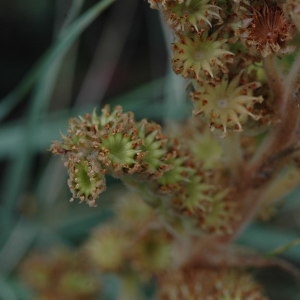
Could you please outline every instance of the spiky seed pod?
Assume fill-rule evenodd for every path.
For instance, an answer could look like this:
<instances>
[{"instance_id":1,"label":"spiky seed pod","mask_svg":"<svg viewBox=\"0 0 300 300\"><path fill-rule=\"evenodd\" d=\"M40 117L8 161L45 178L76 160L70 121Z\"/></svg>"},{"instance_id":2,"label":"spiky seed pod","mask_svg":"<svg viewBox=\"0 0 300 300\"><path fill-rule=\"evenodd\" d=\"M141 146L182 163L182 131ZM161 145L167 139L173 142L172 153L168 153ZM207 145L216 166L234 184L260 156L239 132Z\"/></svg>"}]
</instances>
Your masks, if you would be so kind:
<instances>
[{"instance_id":1,"label":"spiky seed pod","mask_svg":"<svg viewBox=\"0 0 300 300\"><path fill-rule=\"evenodd\" d=\"M173 150L170 153L170 157L166 161L168 168L157 180L160 188L159 191L169 197L173 206L176 211L193 218L199 218L199 211L203 212L207 201L210 201L210 193L214 188L210 183L206 182L205 173L203 172L202 163L194 159L191 149L187 147L187 144L173 142Z\"/></svg>"},{"instance_id":2,"label":"spiky seed pod","mask_svg":"<svg viewBox=\"0 0 300 300\"><path fill-rule=\"evenodd\" d=\"M143 156L137 156L141 151L140 146L141 142L138 133L135 120L132 113L123 113L121 107L116 107L112 112L108 106L104 107L99 117L94 110L92 115L86 115L77 119L71 119L69 124L68 135L63 137L61 142L54 142L51 148L52 153L63 155L62 156L69 173L69 186L74 198L78 198L82 201L87 201L89 205L94 205L96 199L105 189L105 181L104 174L108 172L117 177L127 174L131 174L140 170L139 158Z\"/></svg>"},{"instance_id":3,"label":"spiky seed pod","mask_svg":"<svg viewBox=\"0 0 300 300\"><path fill-rule=\"evenodd\" d=\"M157 179L158 184L159 183L161 191L168 191L172 190L174 191L178 190L179 187L182 182L186 182L186 175L192 170L184 166L184 162L186 161L186 157L181 157L175 150L166 161L167 167L166 171Z\"/></svg>"},{"instance_id":4,"label":"spiky seed pod","mask_svg":"<svg viewBox=\"0 0 300 300\"><path fill-rule=\"evenodd\" d=\"M141 139L141 143L140 147L143 153L142 164L143 169L149 174L153 174L157 177L161 175L162 169L167 166L162 163L167 153L167 142L168 142L167 138L163 135L161 127L155 123L151 123L143 119L138 125L139 138Z\"/></svg>"},{"instance_id":5,"label":"spiky seed pod","mask_svg":"<svg viewBox=\"0 0 300 300\"><path fill-rule=\"evenodd\" d=\"M180 207L182 211L186 214L199 217L199 213L204 213L208 204L212 199L210 193L213 189L212 185L204 183L202 175L198 173L191 176L190 175L188 179L181 190L178 192L176 200L177 203Z\"/></svg>"},{"instance_id":6,"label":"spiky seed pod","mask_svg":"<svg viewBox=\"0 0 300 300\"><path fill-rule=\"evenodd\" d=\"M209 300L267 300L268 298L263 295L263 289L259 284L255 282L251 275L245 272L232 269L227 269L210 269L174 270L163 275L159 279L159 286L158 299L163 300L183 300L181 299L198 300L202 299Z\"/></svg>"},{"instance_id":7,"label":"spiky seed pod","mask_svg":"<svg viewBox=\"0 0 300 300\"><path fill-rule=\"evenodd\" d=\"M261 103L264 99L260 96L253 96L254 90L261 86L259 82L253 82L242 84L240 83L241 73L239 75L229 81L225 76L218 82L203 83L203 86L196 91L191 93L194 104L194 115L202 114L209 123L212 130L219 129L223 131L223 135L225 135L228 129L236 131L242 131L242 126L247 120L249 116L255 120L259 119L259 116L253 113L253 107L255 103Z\"/></svg>"},{"instance_id":8,"label":"spiky seed pod","mask_svg":"<svg viewBox=\"0 0 300 300\"><path fill-rule=\"evenodd\" d=\"M263 0L265 1L260 1L258 5L249 5L242 1L240 4L239 14L242 21L241 25L237 32L245 46L252 52L265 57L271 54L284 54L292 51L295 48L288 47L287 43L292 39L292 35L295 27L286 17L281 7L279 7L275 1L269 0Z\"/></svg>"},{"instance_id":9,"label":"spiky seed pod","mask_svg":"<svg viewBox=\"0 0 300 300\"><path fill-rule=\"evenodd\" d=\"M130 166L134 165L136 161L135 160L136 156L140 151L136 147L136 141L131 141L129 136L128 136L122 132L113 133L103 137L101 145L102 146L101 150L107 155L110 161L109 164L112 168L114 173L122 172L123 168L130 169Z\"/></svg>"},{"instance_id":10,"label":"spiky seed pod","mask_svg":"<svg viewBox=\"0 0 300 300\"><path fill-rule=\"evenodd\" d=\"M111 113L109 108L107 105L102 111L102 115L94 118L94 123L96 122L100 123L101 130L99 131L98 138L101 142L98 157L106 168L116 176L120 176L126 169L126 173L130 173L135 171L136 165L138 162L136 159L138 153L140 152L139 147L139 142L138 133L133 113L123 113L121 107L116 107Z\"/></svg>"},{"instance_id":11,"label":"spiky seed pod","mask_svg":"<svg viewBox=\"0 0 300 300\"><path fill-rule=\"evenodd\" d=\"M211 0L163 0L161 9L165 17L167 22L174 30L178 32L191 31L191 28L199 32L202 28L206 29L213 26L212 25L211 21L215 20L219 23L223 22L222 21L219 13L220 13L221 8L215 5L210 4Z\"/></svg>"},{"instance_id":12,"label":"spiky seed pod","mask_svg":"<svg viewBox=\"0 0 300 300\"><path fill-rule=\"evenodd\" d=\"M97 159L91 155L88 157L80 157L80 155L69 154L64 157L65 162L65 166L67 167L69 175L68 184L73 197L71 200L78 198L81 202L85 201L91 206L95 206L95 200L106 188L104 173L102 168Z\"/></svg>"},{"instance_id":13,"label":"spiky seed pod","mask_svg":"<svg viewBox=\"0 0 300 300\"><path fill-rule=\"evenodd\" d=\"M122 107L120 106L115 106L112 110L109 105L105 105L102 109L101 112L101 116L97 115L96 111L94 110L92 115L91 118L91 124L96 125L100 129L106 129L110 131L118 131L120 127L120 125L122 129L125 123L129 126L133 125L135 123L134 118L134 116L132 112L128 112L124 113Z\"/></svg>"},{"instance_id":14,"label":"spiky seed pod","mask_svg":"<svg viewBox=\"0 0 300 300\"><path fill-rule=\"evenodd\" d=\"M228 72L226 64L232 62L233 53L225 49L226 40L217 39L215 35L209 37L206 32L193 37L183 36L179 36L179 41L173 44L173 66L174 72L181 75L186 78L192 78L200 80L201 78L206 76L213 77L220 72L224 73Z\"/></svg>"}]
</instances>

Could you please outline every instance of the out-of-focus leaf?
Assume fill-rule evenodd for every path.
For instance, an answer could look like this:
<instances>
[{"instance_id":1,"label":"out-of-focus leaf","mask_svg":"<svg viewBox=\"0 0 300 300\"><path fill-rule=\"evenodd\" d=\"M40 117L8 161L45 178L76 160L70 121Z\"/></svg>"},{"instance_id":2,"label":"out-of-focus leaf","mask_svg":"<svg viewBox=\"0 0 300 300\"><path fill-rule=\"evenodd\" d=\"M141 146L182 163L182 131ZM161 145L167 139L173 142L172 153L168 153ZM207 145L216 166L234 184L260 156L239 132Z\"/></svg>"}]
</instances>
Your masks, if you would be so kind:
<instances>
[{"instance_id":1,"label":"out-of-focus leaf","mask_svg":"<svg viewBox=\"0 0 300 300\"><path fill-rule=\"evenodd\" d=\"M93 6L69 26L61 35L43 62L40 71L42 75L38 79L37 85L31 101L28 115L22 131L18 145L15 145L14 149L17 154L14 162L11 166L6 177L7 188L3 196L5 200L3 204L5 214L1 216L2 226L7 230L12 225L13 219L12 212L20 192L22 192L26 183L26 177L32 162L35 147L34 144L36 139L35 132L40 125L41 120L40 118L43 114L51 96L55 83L60 64L64 56L86 27L105 9L115 0L102 0Z\"/></svg>"},{"instance_id":2,"label":"out-of-focus leaf","mask_svg":"<svg viewBox=\"0 0 300 300\"><path fill-rule=\"evenodd\" d=\"M17 297L15 289L7 282L7 280L1 276L0 277L0 299L11 300L19 300Z\"/></svg>"},{"instance_id":3,"label":"out-of-focus leaf","mask_svg":"<svg viewBox=\"0 0 300 300\"><path fill-rule=\"evenodd\" d=\"M47 51L33 67L25 77L14 90L5 97L0 100L0 122L9 113L30 90L36 81L39 80L42 75L48 72L49 65L51 66L58 56L62 57L81 33L95 18L108 5L115 0L102 1L107 3L100 3L89 11L71 27L67 30L68 25L72 22L74 18L79 12L83 2L82 0L78 1L74 1L69 15L61 31L61 34L59 39L51 49Z\"/></svg>"},{"instance_id":4,"label":"out-of-focus leaf","mask_svg":"<svg viewBox=\"0 0 300 300\"><path fill-rule=\"evenodd\" d=\"M2 247L0 251L0 269L1 273L6 274L11 272L21 260L32 244L35 238L38 231L38 228L32 224L22 219L20 219L18 223L11 230L9 237L5 243Z\"/></svg>"},{"instance_id":5,"label":"out-of-focus leaf","mask_svg":"<svg viewBox=\"0 0 300 300\"><path fill-rule=\"evenodd\" d=\"M153 103L153 100L150 96L152 91L160 91L164 82L164 79L159 79L144 85L125 95L113 99L109 102L111 106L120 105L124 106L124 110L130 110L135 112L137 118L142 118L163 119L165 115L165 111L161 109L161 102ZM60 138L60 133L64 133L66 130L69 116L73 116L81 115L87 112L91 113L94 107L81 107L71 111L64 111L50 115L45 119L40 119L39 123L40 125L35 127L31 133L32 139L31 151L36 152L48 149L52 141ZM1 128L0 133L0 158L13 157L19 152L23 142L23 138L27 128L18 122L5 126ZM182 117L187 116L190 112L190 106L186 104L187 105L181 107L181 109L177 111L177 117L181 116Z\"/></svg>"},{"instance_id":6,"label":"out-of-focus leaf","mask_svg":"<svg viewBox=\"0 0 300 300\"><path fill-rule=\"evenodd\" d=\"M239 239L238 243L243 244L259 250L266 254L270 253L276 249L281 246L286 245L299 238L299 233L290 231L283 230L279 228L274 228L269 225L265 225L254 223L247 228ZM294 247L287 249L282 255L282 256L300 263L300 246L299 244Z\"/></svg>"}]
</instances>

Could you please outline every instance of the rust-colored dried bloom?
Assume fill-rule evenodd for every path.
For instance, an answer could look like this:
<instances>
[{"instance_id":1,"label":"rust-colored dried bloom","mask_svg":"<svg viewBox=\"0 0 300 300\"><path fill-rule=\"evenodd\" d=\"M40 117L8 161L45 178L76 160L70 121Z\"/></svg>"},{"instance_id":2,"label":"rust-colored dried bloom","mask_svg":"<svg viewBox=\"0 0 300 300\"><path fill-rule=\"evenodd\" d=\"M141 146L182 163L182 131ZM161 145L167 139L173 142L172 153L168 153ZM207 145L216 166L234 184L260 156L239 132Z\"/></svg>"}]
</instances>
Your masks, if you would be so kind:
<instances>
[{"instance_id":1,"label":"rust-colored dried bloom","mask_svg":"<svg viewBox=\"0 0 300 300\"><path fill-rule=\"evenodd\" d=\"M266 300L269 299L264 295L261 286L255 282L251 276L247 272L230 269L202 269L198 270L179 270L166 273L159 279L159 300L181 300L185 299L192 300Z\"/></svg>"},{"instance_id":2,"label":"rust-colored dried bloom","mask_svg":"<svg viewBox=\"0 0 300 300\"><path fill-rule=\"evenodd\" d=\"M220 82L203 83L203 86L191 94L192 98L194 101L194 114L203 114L209 123L212 130L217 129L222 130L224 135L226 134L228 128L237 131L242 131L242 126L247 120L249 116L256 120L260 117L252 113L254 103L261 103L264 99L260 96L253 96L253 91L261 86L259 82L252 82L244 84L240 84L240 80L241 74L229 81L224 76Z\"/></svg>"},{"instance_id":3,"label":"rust-colored dried bloom","mask_svg":"<svg viewBox=\"0 0 300 300\"><path fill-rule=\"evenodd\" d=\"M196 35L192 38L185 36L180 36L179 41L173 44L174 57L173 58L173 68L176 74L180 74L184 77L189 78L187 77L198 79L206 75L213 77L221 71L226 74L227 70L226 63L232 62L233 53L227 50L225 46L226 42L226 39L217 39L215 35L208 37L206 33L200 35Z\"/></svg>"},{"instance_id":4,"label":"rust-colored dried bloom","mask_svg":"<svg viewBox=\"0 0 300 300\"><path fill-rule=\"evenodd\" d=\"M218 20L218 22L221 22L221 18L219 14L221 8L215 5L210 4L211 0L163 0L162 10L166 19L167 23L176 31L181 32L189 30L193 27L198 33L202 27L203 28L212 27L211 20Z\"/></svg>"},{"instance_id":5,"label":"rust-colored dried bloom","mask_svg":"<svg viewBox=\"0 0 300 300\"><path fill-rule=\"evenodd\" d=\"M292 50L292 48L287 46L287 42L292 39L292 33L294 29L294 25L287 19L281 7L278 6L275 1L267 0L256 6L251 6L242 1L240 4L242 22L241 26L238 30L241 39L248 48L255 53L259 53L263 58L273 53L278 54L283 54Z\"/></svg>"}]
</instances>

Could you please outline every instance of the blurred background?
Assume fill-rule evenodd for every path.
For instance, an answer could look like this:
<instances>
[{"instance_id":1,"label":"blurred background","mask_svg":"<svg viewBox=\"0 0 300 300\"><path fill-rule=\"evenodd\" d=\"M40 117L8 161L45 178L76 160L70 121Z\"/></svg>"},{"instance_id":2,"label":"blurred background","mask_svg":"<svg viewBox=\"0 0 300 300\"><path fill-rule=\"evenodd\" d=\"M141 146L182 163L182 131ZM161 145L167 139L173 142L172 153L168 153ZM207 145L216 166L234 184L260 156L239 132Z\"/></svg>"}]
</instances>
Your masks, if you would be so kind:
<instances>
[{"instance_id":1,"label":"blurred background","mask_svg":"<svg viewBox=\"0 0 300 300\"><path fill-rule=\"evenodd\" d=\"M169 48L172 37L162 23L158 12L150 9L146 0L97 1L93 0L29 0L5 0L0 2L0 139L0 300L32 299L30 291L18 277L18 267L27 255L37 249L43 252L56 245L78 246L86 238L90 230L110 216L109 203L119 191L121 185L115 180L109 179L110 187L100 200L96 208L69 202L70 196L67 185L67 174L60 159L51 155L48 150L53 140L60 138L60 134L66 131L68 118L89 112L107 103L124 106L124 110L133 110L137 118L148 118L163 123L170 119L180 120L190 114L191 108L185 94L186 83L171 72ZM256 223L247 230L239 242L267 252L298 238L300 230L298 191L288 197L281 214L268 225ZM300 263L300 246L295 246L284 253L284 258L296 264Z\"/></svg>"},{"instance_id":2,"label":"blurred background","mask_svg":"<svg viewBox=\"0 0 300 300\"><path fill-rule=\"evenodd\" d=\"M0 299L26 299L26 291L20 287L16 278L18 266L32 249L47 249L52 246L61 244L75 246L88 235L89 230L109 215L109 209L105 203L105 198L110 198L114 192L118 190L118 183L113 181L115 187L103 197L103 202L96 208L90 209L85 205L69 204L70 194L66 183L67 174L60 159L51 155L48 150L53 140L60 138L60 134L66 131L68 118L89 112L94 108L100 108L104 103L121 104L135 111L139 117L151 117L160 118L157 113L157 105L162 102L162 95L164 87L164 77L167 67L167 54L159 17L156 11L150 10L146 1L134 0L118 1L112 5L112 1L54 0L34 0L28 1L15 0L0 2L0 66L0 121L0 173L1 179L0 204Z\"/></svg>"}]
</instances>

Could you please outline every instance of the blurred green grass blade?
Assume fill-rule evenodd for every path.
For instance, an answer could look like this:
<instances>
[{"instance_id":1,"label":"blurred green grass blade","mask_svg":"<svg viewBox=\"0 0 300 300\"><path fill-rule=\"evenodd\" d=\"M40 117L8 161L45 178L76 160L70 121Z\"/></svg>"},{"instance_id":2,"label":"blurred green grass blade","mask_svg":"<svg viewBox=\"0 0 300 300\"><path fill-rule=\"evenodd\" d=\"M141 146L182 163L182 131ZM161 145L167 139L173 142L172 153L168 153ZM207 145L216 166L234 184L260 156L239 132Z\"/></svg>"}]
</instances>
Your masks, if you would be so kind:
<instances>
[{"instance_id":1,"label":"blurred green grass blade","mask_svg":"<svg viewBox=\"0 0 300 300\"><path fill-rule=\"evenodd\" d=\"M0 275L0 299L3 300L20 300L17 296L15 292L15 288L11 286L5 278Z\"/></svg>"},{"instance_id":2,"label":"blurred green grass blade","mask_svg":"<svg viewBox=\"0 0 300 300\"><path fill-rule=\"evenodd\" d=\"M15 89L0 101L0 121L7 116L7 115L18 103L24 95L28 93L34 84L47 69L60 57L62 58L85 28L89 26L95 19L101 13L111 4L116 0L104 0L97 3L80 17L75 22L71 23L73 17L77 14L82 5L82 1L73 0L74 5L71 8L70 17L66 22L57 42L55 44L40 60L29 72L28 74ZM36 97L40 95L36 92ZM65 27L70 24L69 28ZM40 102L44 102L41 99Z\"/></svg>"},{"instance_id":3,"label":"blurred green grass blade","mask_svg":"<svg viewBox=\"0 0 300 300\"><path fill-rule=\"evenodd\" d=\"M125 111L133 111L138 118L152 118L162 120L166 118L175 119L183 119L191 114L191 102L182 101L179 103L173 103L173 108L169 110L168 109L170 106L164 104L166 97L170 96L167 92L166 85L169 85L170 80L167 74L167 76L152 81L137 88L130 92L110 101L109 102L111 106L122 105ZM176 101L175 99L172 100Z\"/></svg>"},{"instance_id":4,"label":"blurred green grass blade","mask_svg":"<svg viewBox=\"0 0 300 300\"><path fill-rule=\"evenodd\" d=\"M36 63L26 76L19 84L15 89L6 96L0 100L0 122L10 113L19 102L30 90L42 72L42 67L44 64L45 59L48 55L46 54Z\"/></svg>"},{"instance_id":5,"label":"blurred green grass blade","mask_svg":"<svg viewBox=\"0 0 300 300\"><path fill-rule=\"evenodd\" d=\"M289 231L278 228L278 227L274 228L271 226L257 223L253 223L246 229L242 236L238 239L238 243L254 248L266 254L270 253L276 249L281 246L286 245L299 238L299 233L289 230ZM297 245L286 250L282 255L287 258L300 263L300 245Z\"/></svg>"},{"instance_id":6,"label":"blurred green grass blade","mask_svg":"<svg viewBox=\"0 0 300 300\"><path fill-rule=\"evenodd\" d=\"M26 127L21 138L21 142L16 149L20 151L16 160L9 171L8 185L5 191L4 196L5 201L3 205L6 212L1 217L3 226L8 230L13 218L12 213L19 194L23 191L32 161L33 155L33 147L35 131L40 125L40 117L43 113L51 97L60 63L64 56L86 27L92 23L98 15L106 9L115 0L102 0L94 5L75 21L65 30L47 56L42 66L41 76L38 81L36 89L31 101Z\"/></svg>"},{"instance_id":7,"label":"blurred green grass blade","mask_svg":"<svg viewBox=\"0 0 300 300\"><path fill-rule=\"evenodd\" d=\"M33 224L25 221L24 219L20 219L11 230L8 238L3 246L0 251L0 270L2 274L7 274L13 271L17 265L31 246L33 242L37 235L39 228Z\"/></svg>"},{"instance_id":8,"label":"blurred green grass blade","mask_svg":"<svg viewBox=\"0 0 300 300\"><path fill-rule=\"evenodd\" d=\"M280 246L274 250L272 251L271 251L270 255L279 255L283 254L288 251L288 250L298 246L299 244L300 246L300 238L296 238L298 239L295 239L288 243L281 246ZM299 249L300 251L300 248Z\"/></svg>"},{"instance_id":9,"label":"blurred green grass blade","mask_svg":"<svg viewBox=\"0 0 300 300\"><path fill-rule=\"evenodd\" d=\"M73 0L69 11L65 21L61 29L60 30L59 36L62 35L72 22L76 19L80 12L83 6L84 2L84 0Z\"/></svg>"},{"instance_id":10,"label":"blurred green grass blade","mask_svg":"<svg viewBox=\"0 0 300 300\"><path fill-rule=\"evenodd\" d=\"M130 110L134 111L138 119L144 117L149 118L162 119L165 112L161 108L161 102L153 103L153 99L159 98L163 89L165 78L160 78L139 87L128 93L109 101L111 106L122 105L125 111ZM46 151L49 147L52 141L56 139L60 139L60 133L66 132L68 122L68 118L92 112L95 106L86 106L82 107L77 107L71 111L69 110L62 111L50 114L45 118L39 118L39 125L34 128L31 133L32 139L31 151L39 152L40 151ZM13 158L18 155L22 141L26 128L25 123L16 122L2 127L0 131L0 139L3 143L0 143L0 159L9 157ZM177 113L182 114L182 110Z\"/></svg>"},{"instance_id":11,"label":"blurred green grass blade","mask_svg":"<svg viewBox=\"0 0 300 300\"><path fill-rule=\"evenodd\" d=\"M103 12L108 6L114 2L114 0L102 0L96 4L70 25L69 28L64 31L63 32L54 47L50 52L43 66L43 74L45 74L39 81L35 94L32 100L33 106L30 111L30 115L33 117L37 115L37 114L48 101L49 101L54 85L59 65L64 56L83 31L85 29L97 18L99 14Z\"/></svg>"},{"instance_id":12,"label":"blurred green grass blade","mask_svg":"<svg viewBox=\"0 0 300 300\"><path fill-rule=\"evenodd\" d=\"M62 236L63 236L67 239L72 239L70 240L86 238L92 228L106 221L112 217L112 212L108 209L103 206L100 208L91 209L88 211L83 212L81 211L74 212L71 214L69 214L60 220L57 220L53 225L53 229ZM99 203L104 200L103 199L99 199ZM74 203L74 205L79 205L78 203ZM68 199L63 199L66 201Z\"/></svg>"}]
</instances>

